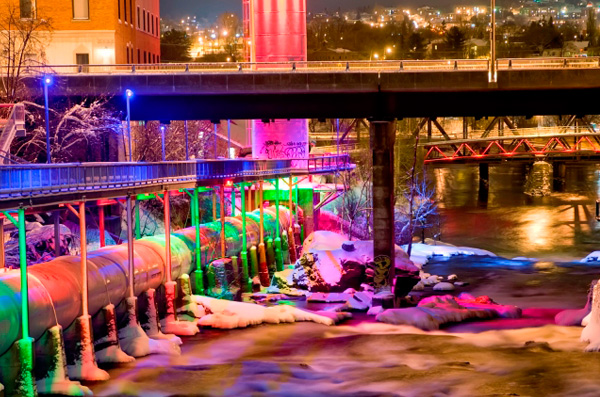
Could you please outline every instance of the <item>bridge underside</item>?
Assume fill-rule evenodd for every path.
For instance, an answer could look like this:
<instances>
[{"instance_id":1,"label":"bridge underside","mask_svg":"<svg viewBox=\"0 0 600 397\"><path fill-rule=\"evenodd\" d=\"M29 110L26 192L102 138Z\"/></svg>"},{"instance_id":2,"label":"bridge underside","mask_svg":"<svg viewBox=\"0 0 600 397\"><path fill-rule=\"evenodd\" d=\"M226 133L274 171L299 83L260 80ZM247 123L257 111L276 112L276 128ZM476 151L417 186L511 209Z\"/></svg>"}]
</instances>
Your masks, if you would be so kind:
<instances>
[{"instance_id":1,"label":"bridge underside","mask_svg":"<svg viewBox=\"0 0 600 397\"><path fill-rule=\"evenodd\" d=\"M133 120L150 120L156 118L156 109L161 109L161 118L172 120L203 119L217 120L224 119L289 119L312 118L367 118L377 120L387 120L414 117L465 117L555 115L576 114L598 114L598 108L594 101L584 101L583 98L591 98L600 96L600 87L594 88L508 90L474 90L453 92L432 90L428 91L380 92L365 93L351 92L329 92L294 94L233 94L183 95L175 93L171 95L138 95L131 111ZM116 97L112 100L119 106L123 106L123 98Z\"/></svg>"},{"instance_id":2,"label":"bridge underside","mask_svg":"<svg viewBox=\"0 0 600 397\"><path fill-rule=\"evenodd\" d=\"M533 115L594 114L599 112L594 101L583 99L597 97L600 93L600 68L579 68L575 69L499 71L497 84L489 84L486 71L459 71L387 72L379 71L349 72L255 72L195 73L181 72L165 73L137 72L133 73L56 75L50 94L51 98L109 96L121 109L125 109L124 92L129 88L135 93L131 107L132 120L152 120L157 118L157 108L162 119L179 120L345 118L368 118L379 120L414 117L469 117ZM32 96L42 96L38 78L29 78L25 81Z\"/></svg>"}]
</instances>

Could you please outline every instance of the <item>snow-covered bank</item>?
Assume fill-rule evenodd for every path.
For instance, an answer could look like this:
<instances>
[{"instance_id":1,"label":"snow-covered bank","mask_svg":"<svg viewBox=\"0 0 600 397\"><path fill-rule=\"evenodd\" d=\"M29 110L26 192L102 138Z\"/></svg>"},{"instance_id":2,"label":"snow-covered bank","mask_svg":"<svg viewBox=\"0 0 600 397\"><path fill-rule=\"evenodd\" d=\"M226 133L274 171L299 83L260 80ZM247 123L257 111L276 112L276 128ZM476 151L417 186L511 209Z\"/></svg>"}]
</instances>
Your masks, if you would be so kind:
<instances>
[{"instance_id":1,"label":"snow-covered bank","mask_svg":"<svg viewBox=\"0 0 600 397\"><path fill-rule=\"evenodd\" d=\"M445 243L429 240L426 244L420 243L413 243L411 250L410 260L416 264L422 266L428 263L430 259L436 256L447 257L463 255L468 256L484 256L497 257L494 253L486 250L470 247L465 247L455 246ZM407 244L401 247L405 251L407 251Z\"/></svg>"}]
</instances>

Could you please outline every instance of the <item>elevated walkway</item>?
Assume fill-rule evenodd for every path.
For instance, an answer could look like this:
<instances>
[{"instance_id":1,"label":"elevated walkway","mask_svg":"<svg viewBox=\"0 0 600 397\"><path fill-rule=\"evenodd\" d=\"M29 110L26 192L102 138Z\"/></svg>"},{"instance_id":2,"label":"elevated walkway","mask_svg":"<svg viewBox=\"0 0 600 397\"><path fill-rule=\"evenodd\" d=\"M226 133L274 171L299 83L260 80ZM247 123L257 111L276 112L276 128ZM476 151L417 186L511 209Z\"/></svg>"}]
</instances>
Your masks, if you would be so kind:
<instances>
[{"instance_id":1,"label":"elevated walkway","mask_svg":"<svg viewBox=\"0 0 600 397\"><path fill-rule=\"evenodd\" d=\"M246 159L224 160L208 160L150 163L97 163L12 165L0 167L0 211L22 207L36 207L70 202L114 198L132 194L139 194L155 192L161 190L172 190L215 185L228 181L237 182L286 177L293 175L310 175L332 173L354 168L348 155L322 156L299 160L254 160Z\"/></svg>"}]
</instances>

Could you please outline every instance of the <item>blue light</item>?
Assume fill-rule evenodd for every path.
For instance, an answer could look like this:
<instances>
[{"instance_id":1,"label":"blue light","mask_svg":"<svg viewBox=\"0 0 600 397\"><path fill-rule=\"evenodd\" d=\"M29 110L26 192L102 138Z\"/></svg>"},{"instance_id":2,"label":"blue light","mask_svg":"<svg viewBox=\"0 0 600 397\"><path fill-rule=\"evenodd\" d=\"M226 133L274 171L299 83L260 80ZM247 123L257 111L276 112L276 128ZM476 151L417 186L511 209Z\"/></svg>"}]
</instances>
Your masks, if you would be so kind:
<instances>
[{"instance_id":1,"label":"blue light","mask_svg":"<svg viewBox=\"0 0 600 397\"><path fill-rule=\"evenodd\" d=\"M53 77L48 75L46 76L44 76L43 81L44 85L47 86L51 86L53 83Z\"/></svg>"},{"instance_id":2,"label":"blue light","mask_svg":"<svg viewBox=\"0 0 600 397\"><path fill-rule=\"evenodd\" d=\"M126 97L128 98L132 98L134 95L133 91L129 89L127 89L126 92Z\"/></svg>"}]
</instances>

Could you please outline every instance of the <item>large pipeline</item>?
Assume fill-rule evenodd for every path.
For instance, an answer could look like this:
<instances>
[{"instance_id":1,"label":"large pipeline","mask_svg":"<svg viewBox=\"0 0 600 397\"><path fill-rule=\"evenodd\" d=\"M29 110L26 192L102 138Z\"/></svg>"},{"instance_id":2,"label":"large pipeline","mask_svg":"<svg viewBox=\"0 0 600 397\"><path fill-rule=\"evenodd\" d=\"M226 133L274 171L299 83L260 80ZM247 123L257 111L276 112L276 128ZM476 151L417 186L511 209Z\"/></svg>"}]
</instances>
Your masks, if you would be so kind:
<instances>
[{"instance_id":1,"label":"large pipeline","mask_svg":"<svg viewBox=\"0 0 600 397\"><path fill-rule=\"evenodd\" d=\"M30 321L30 336L37 340L50 328L58 324L65 329L81 314L81 265L79 256L63 256L46 263L36 264L28 268ZM128 258L127 243L89 252L87 256L88 273L88 313L93 316L108 304L118 305L128 294ZM165 235L160 235L136 240L134 244L134 292L136 296L151 288L157 288L166 281ZM0 275L0 356L4 354L21 335L20 279L18 269ZM172 280L195 270L196 235L194 226L171 233ZM246 233L248 248L259 243L259 214L256 210L246 215L246 231L242 230L241 215L225 218L225 231L227 256L239 255L242 250L242 233ZM199 226L201 241L201 264L205 265L220 257L221 220ZM264 226L265 236L274 237L276 232L275 207L270 207L264 210ZM281 230L289 230L290 218L288 208L279 206Z\"/></svg>"}]
</instances>

